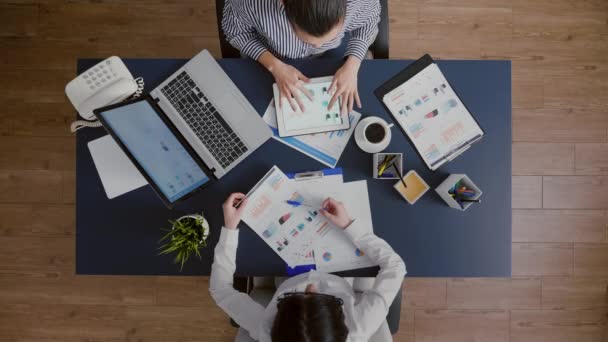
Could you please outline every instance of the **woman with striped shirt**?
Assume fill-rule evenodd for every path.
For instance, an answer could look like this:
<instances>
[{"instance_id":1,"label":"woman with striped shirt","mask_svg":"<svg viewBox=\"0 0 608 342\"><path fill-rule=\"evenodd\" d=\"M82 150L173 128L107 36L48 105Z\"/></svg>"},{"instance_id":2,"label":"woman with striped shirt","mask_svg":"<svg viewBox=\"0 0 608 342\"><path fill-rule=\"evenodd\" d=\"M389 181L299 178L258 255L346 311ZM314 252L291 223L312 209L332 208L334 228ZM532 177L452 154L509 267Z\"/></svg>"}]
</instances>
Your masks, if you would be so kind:
<instances>
[{"instance_id":1,"label":"woman with striped shirt","mask_svg":"<svg viewBox=\"0 0 608 342\"><path fill-rule=\"evenodd\" d=\"M300 97L300 93L310 98L311 94L303 87L303 83L309 82L308 78L295 68L281 61L282 58L296 59L316 56L341 45L343 38L346 38L345 62L335 74L330 90L333 96L329 104L330 109L339 95L342 99L342 114L352 111L354 105L361 107L357 84L357 75L361 63L378 32L378 23L380 19L380 5L378 0L226 0L223 14L222 27L228 41L244 55L258 61L272 74L279 88L282 102L285 98L294 109L304 109Z\"/></svg>"}]
</instances>

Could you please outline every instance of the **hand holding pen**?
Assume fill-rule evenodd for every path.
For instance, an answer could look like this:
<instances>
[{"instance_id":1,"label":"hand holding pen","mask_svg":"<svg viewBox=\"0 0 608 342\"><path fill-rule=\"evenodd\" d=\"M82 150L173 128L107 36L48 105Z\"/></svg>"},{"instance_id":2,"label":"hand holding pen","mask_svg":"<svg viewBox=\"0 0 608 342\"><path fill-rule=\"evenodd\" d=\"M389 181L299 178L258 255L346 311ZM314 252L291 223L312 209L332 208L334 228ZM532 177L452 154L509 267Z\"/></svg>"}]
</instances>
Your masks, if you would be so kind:
<instances>
[{"instance_id":1,"label":"hand holding pen","mask_svg":"<svg viewBox=\"0 0 608 342\"><path fill-rule=\"evenodd\" d=\"M345 230L353 221L347 211L342 202L337 201L329 196L322 204L320 210L321 214L327 218L330 222L339 227ZM299 201L287 200L286 203L295 207L304 206L317 209L316 207Z\"/></svg>"}]
</instances>

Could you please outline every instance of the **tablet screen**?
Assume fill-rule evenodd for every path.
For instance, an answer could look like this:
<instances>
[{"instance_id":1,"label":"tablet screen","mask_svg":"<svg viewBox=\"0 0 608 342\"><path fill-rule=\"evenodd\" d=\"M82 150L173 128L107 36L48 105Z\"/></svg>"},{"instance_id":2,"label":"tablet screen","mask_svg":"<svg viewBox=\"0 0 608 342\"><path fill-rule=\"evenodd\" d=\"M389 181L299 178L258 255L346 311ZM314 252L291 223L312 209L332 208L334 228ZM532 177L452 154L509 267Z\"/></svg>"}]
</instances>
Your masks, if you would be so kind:
<instances>
[{"instance_id":1,"label":"tablet screen","mask_svg":"<svg viewBox=\"0 0 608 342\"><path fill-rule=\"evenodd\" d=\"M118 138L154 182L156 186L168 200L172 203L209 181L207 176L150 104L146 101L140 101L99 113Z\"/></svg>"},{"instance_id":2,"label":"tablet screen","mask_svg":"<svg viewBox=\"0 0 608 342\"><path fill-rule=\"evenodd\" d=\"M306 110L302 111L294 111L288 101L283 100L281 109L283 113L283 120L285 131L296 131L308 129L320 128L330 126L342 125L343 121L340 111L339 101L335 102L330 110L328 106L332 96L327 92L332 82L323 82L319 83L314 83L303 85L313 94L313 100L308 99L303 93L299 95Z\"/></svg>"}]
</instances>

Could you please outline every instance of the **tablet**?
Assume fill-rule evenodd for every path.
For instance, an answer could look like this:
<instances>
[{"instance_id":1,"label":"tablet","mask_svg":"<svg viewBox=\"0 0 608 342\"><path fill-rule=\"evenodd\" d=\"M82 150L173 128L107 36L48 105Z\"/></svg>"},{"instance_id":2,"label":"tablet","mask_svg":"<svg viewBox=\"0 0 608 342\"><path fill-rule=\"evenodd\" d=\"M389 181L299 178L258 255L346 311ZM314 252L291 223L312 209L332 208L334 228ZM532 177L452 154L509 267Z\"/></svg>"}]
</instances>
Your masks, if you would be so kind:
<instances>
[{"instance_id":1,"label":"tablet","mask_svg":"<svg viewBox=\"0 0 608 342\"><path fill-rule=\"evenodd\" d=\"M276 109L278 130L280 137L285 137L349 129L350 127L350 122L347 115L342 115L340 112L341 99L335 102L331 109L327 109L332 96L331 96L328 91L334 76L314 78L309 81L311 82L304 85L313 95L313 100L308 99L308 97L301 93L300 97L305 108L305 111L294 111L288 101L284 99L281 105L279 90L277 84L273 84L274 101Z\"/></svg>"},{"instance_id":2,"label":"tablet","mask_svg":"<svg viewBox=\"0 0 608 342\"><path fill-rule=\"evenodd\" d=\"M151 98L145 97L130 102L116 104L94 110L94 113L106 129L152 187L167 207L172 208L175 203L185 199L209 183L211 179L200 161L193 157L194 153L178 134L175 130L162 116L155 107L155 103Z\"/></svg>"}]
</instances>

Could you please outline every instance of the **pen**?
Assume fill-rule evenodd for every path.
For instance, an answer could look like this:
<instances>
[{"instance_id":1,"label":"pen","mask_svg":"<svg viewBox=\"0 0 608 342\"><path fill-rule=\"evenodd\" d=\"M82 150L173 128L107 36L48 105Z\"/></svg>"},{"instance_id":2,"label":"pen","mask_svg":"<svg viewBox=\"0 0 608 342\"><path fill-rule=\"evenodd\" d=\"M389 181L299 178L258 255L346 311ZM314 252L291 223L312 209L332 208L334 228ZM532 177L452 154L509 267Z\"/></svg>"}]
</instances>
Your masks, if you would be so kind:
<instances>
[{"instance_id":1,"label":"pen","mask_svg":"<svg viewBox=\"0 0 608 342\"><path fill-rule=\"evenodd\" d=\"M461 197L460 201L463 202L481 203L481 200L479 199L462 199Z\"/></svg>"},{"instance_id":2,"label":"pen","mask_svg":"<svg viewBox=\"0 0 608 342\"><path fill-rule=\"evenodd\" d=\"M406 187L407 189L407 184L405 182L403 178L402 172L399 169L395 163L394 161L392 164L392 166L397 172L402 183L405 189Z\"/></svg>"},{"instance_id":3,"label":"pen","mask_svg":"<svg viewBox=\"0 0 608 342\"><path fill-rule=\"evenodd\" d=\"M293 206L294 207L304 206L312 208L316 208L317 207L308 204L302 203L304 202L289 200L284 201L288 204ZM324 211L327 209L323 208L319 208L320 210Z\"/></svg>"},{"instance_id":4,"label":"pen","mask_svg":"<svg viewBox=\"0 0 608 342\"><path fill-rule=\"evenodd\" d=\"M394 155L390 156L386 156L383 161L378 167L378 175L381 176L384 172L390 163L396 156Z\"/></svg>"},{"instance_id":5,"label":"pen","mask_svg":"<svg viewBox=\"0 0 608 342\"><path fill-rule=\"evenodd\" d=\"M295 207L304 206L310 207L312 208L314 206L309 205L299 201L287 200L286 203Z\"/></svg>"}]
</instances>

